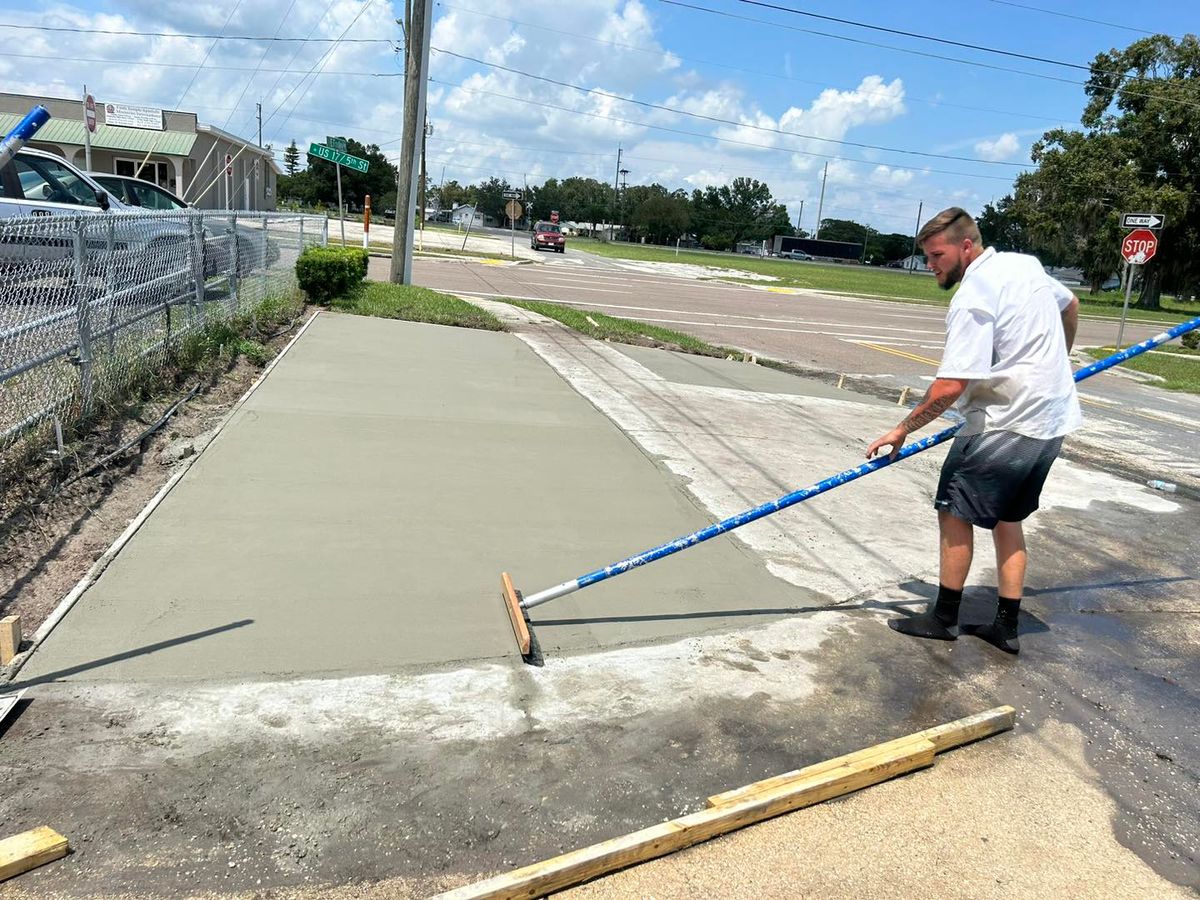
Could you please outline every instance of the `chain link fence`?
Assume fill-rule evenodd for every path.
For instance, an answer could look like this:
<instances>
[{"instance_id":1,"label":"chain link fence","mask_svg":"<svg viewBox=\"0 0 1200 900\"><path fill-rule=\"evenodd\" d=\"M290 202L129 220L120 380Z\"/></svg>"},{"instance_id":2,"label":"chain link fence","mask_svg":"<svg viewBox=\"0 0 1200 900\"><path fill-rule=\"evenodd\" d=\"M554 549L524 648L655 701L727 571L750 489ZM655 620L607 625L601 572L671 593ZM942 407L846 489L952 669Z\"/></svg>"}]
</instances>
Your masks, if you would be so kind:
<instances>
[{"instance_id":1,"label":"chain link fence","mask_svg":"<svg viewBox=\"0 0 1200 900\"><path fill-rule=\"evenodd\" d=\"M279 213L185 211L176 212L30 216L0 221L0 462L24 438L50 435L93 413L101 403L119 396L140 378L164 368L178 343L207 326L251 311L269 297L290 294L296 287L295 260L306 246L326 243L328 223L323 217Z\"/></svg>"}]
</instances>

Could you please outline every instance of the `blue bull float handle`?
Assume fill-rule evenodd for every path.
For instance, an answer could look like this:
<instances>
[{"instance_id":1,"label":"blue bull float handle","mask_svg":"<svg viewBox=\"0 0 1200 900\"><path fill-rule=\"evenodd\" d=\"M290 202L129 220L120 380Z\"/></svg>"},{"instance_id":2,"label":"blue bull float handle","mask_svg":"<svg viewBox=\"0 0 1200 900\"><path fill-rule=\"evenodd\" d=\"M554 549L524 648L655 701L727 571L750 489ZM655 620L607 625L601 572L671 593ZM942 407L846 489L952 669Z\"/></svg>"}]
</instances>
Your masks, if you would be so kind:
<instances>
[{"instance_id":1,"label":"blue bull float handle","mask_svg":"<svg viewBox=\"0 0 1200 900\"><path fill-rule=\"evenodd\" d=\"M0 140L0 168L8 164L19 149L51 118L51 114L44 106L38 105L33 108L12 130L7 136Z\"/></svg>"},{"instance_id":2,"label":"blue bull float handle","mask_svg":"<svg viewBox=\"0 0 1200 900\"><path fill-rule=\"evenodd\" d=\"M522 599L520 606L526 610L670 555L804 501L920 453L953 437L961 427L961 423L904 446L894 460L887 456L874 459L813 484L689 534ZM1077 383L1200 327L1200 316L1077 370L1073 377Z\"/></svg>"}]
</instances>

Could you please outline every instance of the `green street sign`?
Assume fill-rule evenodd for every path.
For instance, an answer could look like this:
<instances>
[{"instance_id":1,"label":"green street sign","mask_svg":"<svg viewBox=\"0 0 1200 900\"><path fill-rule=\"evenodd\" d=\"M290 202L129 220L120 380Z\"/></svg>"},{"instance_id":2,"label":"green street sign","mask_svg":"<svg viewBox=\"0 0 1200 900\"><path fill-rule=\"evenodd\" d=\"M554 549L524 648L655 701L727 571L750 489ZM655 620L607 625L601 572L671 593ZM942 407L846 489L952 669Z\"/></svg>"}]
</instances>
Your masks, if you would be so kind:
<instances>
[{"instance_id":1,"label":"green street sign","mask_svg":"<svg viewBox=\"0 0 1200 900\"><path fill-rule=\"evenodd\" d=\"M363 173L368 172L370 162L320 144L312 143L309 149L309 154Z\"/></svg>"},{"instance_id":2,"label":"green street sign","mask_svg":"<svg viewBox=\"0 0 1200 900\"><path fill-rule=\"evenodd\" d=\"M337 137L327 136L325 144L329 147L343 153L347 152L348 148L346 139L342 137Z\"/></svg>"}]
</instances>

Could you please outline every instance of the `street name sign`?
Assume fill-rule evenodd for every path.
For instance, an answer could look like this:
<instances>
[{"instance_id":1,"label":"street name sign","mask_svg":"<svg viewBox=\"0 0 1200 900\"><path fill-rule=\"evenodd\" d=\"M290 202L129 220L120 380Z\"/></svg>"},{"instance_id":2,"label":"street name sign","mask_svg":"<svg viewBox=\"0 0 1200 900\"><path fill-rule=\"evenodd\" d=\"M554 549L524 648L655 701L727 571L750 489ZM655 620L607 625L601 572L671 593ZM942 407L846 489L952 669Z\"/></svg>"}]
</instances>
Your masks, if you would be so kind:
<instances>
[{"instance_id":1,"label":"street name sign","mask_svg":"<svg viewBox=\"0 0 1200 900\"><path fill-rule=\"evenodd\" d=\"M363 173L367 172L369 168L369 162L334 149L317 143L311 143L309 150L309 154Z\"/></svg>"},{"instance_id":2,"label":"street name sign","mask_svg":"<svg viewBox=\"0 0 1200 900\"><path fill-rule=\"evenodd\" d=\"M1121 251L1123 257L1129 264L1143 265L1154 257L1157 250L1158 238L1152 231L1143 228L1135 230L1128 234L1122 242Z\"/></svg>"},{"instance_id":3,"label":"street name sign","mask_svg":"<svg viewBox=\"0 0 1200 900\"><path fill-rule=\"evenodd\" d=\"M342 137L338 137L326 136L326 146L343 153L347 152L348 148L346 139Z\"/></svg>"},{"instance_id":4,"label":"street name sign","mask_svg":"<svg viewBox=\"0 0 1200 900\"><path fill-rule=\"evenodd\" d=\"M1165 222L1165 217L1156 213L1127 213L1122 216L1121 225L1122 229L1142 228L1146 228L1154 230L1160 229Z\"/></svg>"}]
</instances>

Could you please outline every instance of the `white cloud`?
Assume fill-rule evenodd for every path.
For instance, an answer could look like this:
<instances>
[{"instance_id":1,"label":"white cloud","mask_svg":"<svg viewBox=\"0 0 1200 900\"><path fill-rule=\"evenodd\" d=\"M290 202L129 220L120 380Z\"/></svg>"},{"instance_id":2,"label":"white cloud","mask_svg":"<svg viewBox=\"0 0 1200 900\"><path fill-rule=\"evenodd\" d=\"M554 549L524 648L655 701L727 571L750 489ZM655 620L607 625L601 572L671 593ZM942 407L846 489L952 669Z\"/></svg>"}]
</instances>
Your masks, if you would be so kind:
<instances>
[{"instance_id":1,"label":"white cloud","mask_svg":"<svg viewBox=\"0 0 1200 900\"><path fill-rule=\"evenodd\" d=\"M985 139L974 143L974 150L980 158L990 161L1001 161L1013 159L1020 152L1020 142L1016 133L1007 132L994 139Z\"/></svg>"},{"instance_id":2,"label":"white cloud","mask_svg":"<svg viewBox=\"0 0 1200 900\"><path fill-rule=\"evenodd\" d=\"M438 53L432 54L428 109L436 132L428 144L430 177L472 182L496 175L517 183L581 174L611 184L618 142L623 146L630 184L659 182L671 188L702 188L745 176L766 182L795 218L804 200L805 224L810 228L817 211L823 165L831 154L870 162L830 161L824 215L865 219L882 228L910 229L918 198L932 206L944 199L931 173L892 164L895 157L816 139L858 140L857 131L898 121L907 114L904 82L869 73L853 89L809 89L796 82L791 96L764 90L754 79L683 63L659 25L659 6L646 0L571 0L566 19L540 20L518 0L454 0L452 6L435 6L433 46L572 85L605 89L620 97L589 94ZM319 78L300 81L330 44L235 42L70 33L21 32L21 52L56 61L54 66L0 57L0 73L7 91L75 97L84 82L100 101L114 100L196 111L202 120L248 138L255 134L255 102L263 102L264 138L281 150L293 138L301 145L338 133L382 145L385 152L398 157L403 90L401 77L353 76L347 72L400 75L400 58L389 43L346 44L335 49ZM360 10L364 13L347 37L402 39L394 4L336 0L262 0L238 7L226 33L337 38ZM236 0L200 5L191 0L110 0L101 12L53 0L50 7L8 14L8 21L117 30L219 32ZM724 125L623 102L619 97L635 98L732 122ZM761 64L801 72L791 50ZM182 68L79 61L96 58L186 65ZM864 143L909 144L906 139L871 136ZM211 46L208 66L181 96ZM654 130L648 124L697 133L699 137ZM296 71L250 73L261 59L263 68Z\"/></svg>"}]
</instances>

